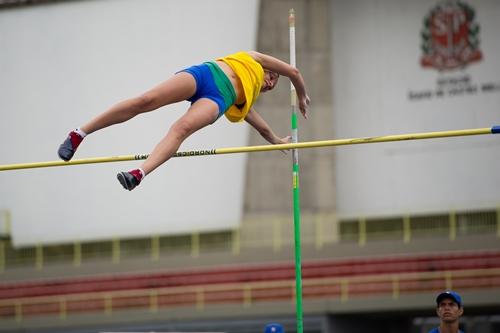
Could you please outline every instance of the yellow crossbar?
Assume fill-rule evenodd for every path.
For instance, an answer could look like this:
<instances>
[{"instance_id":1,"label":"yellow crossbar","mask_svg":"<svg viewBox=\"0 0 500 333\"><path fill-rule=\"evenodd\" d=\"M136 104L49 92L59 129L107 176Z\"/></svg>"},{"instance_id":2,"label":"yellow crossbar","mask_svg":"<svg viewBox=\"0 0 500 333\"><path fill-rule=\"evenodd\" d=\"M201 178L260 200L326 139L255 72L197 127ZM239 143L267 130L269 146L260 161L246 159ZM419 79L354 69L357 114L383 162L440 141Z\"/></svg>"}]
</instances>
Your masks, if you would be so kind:
<instances>
[{"instance_id":1,"label":"yellow crossbar","mask_svg":"<svg viewBox=\"0 0 500 333\"><path fill-rule=\"evenodd\" d=\"M366 137L343 139L304 142L283 144L251 146L223 148L204 150L178 152L172 157L182 157L215 155L241 153L258 152L295 149L313 148L374 143L428 139L463 136L468 136L500 133L500 126L495 126L491 128L482 128L433 132L416 133L373 137ZM39 168L99 163L116 162L138 160L143 160L147 158L149 154L142 154L138 155L125 155L119 156L76 159L68 162L62 161L53 161L0 165L0 171L16 170L20 169Z\"/></svg>"}]
</instances>

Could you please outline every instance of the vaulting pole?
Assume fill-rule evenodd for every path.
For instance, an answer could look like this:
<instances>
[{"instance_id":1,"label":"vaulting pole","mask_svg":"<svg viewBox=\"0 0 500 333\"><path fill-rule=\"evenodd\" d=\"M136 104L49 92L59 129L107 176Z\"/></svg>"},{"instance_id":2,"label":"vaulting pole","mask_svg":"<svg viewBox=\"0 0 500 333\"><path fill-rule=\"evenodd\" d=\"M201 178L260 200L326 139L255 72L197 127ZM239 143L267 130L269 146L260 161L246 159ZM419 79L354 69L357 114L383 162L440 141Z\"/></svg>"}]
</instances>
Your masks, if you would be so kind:
<instances>
[{"instance_id":1,"label":"vaulting pole","mask_svg":"<svg viewBox=\"0 0 500 333\"><path fill-rule=\"evenodd\" d=\"M292 172L293 196L293 207L294 229L295 257L295 297L296 307L297 329L297 333L303 333L302 281L301 258L301 242L300 219L301 215L300 210L299 168L298 153L298 149L293 147L292 154L293 167ZM297 107L297 98L295 88L291 82L291 124L292 144L298 144L298 138L297 115L296 109ZM289 12L289 28L290 50L290 65L296 67L295 33L295 15L293 7Z\"/></svg>"},{"instance_id":2,"label":"vaulting pole","mask_svg":"<svg viewBox=\"0 0 500 333\"><path fill-rule=\"evenodd\" d=\"M377 143L400 141L406 141L452 137L470 136L492 134L500 134L500 125L489 128L481 128L445 131L404 134L372 137L365 137L342 139L315 141L295 143L271 145L249 146L187 151L178 152L172 157L185 157L215 155L271 151L295 149L314 148ZM77 159L68 162L60 161L52 161L10 164L0 165L0 171L65 166L70 166L86 164L117 162L139 160L143 160L147 158L149 154L139 154L135 155L124 155L118 156Z\"/></svg>"}]
</instances>

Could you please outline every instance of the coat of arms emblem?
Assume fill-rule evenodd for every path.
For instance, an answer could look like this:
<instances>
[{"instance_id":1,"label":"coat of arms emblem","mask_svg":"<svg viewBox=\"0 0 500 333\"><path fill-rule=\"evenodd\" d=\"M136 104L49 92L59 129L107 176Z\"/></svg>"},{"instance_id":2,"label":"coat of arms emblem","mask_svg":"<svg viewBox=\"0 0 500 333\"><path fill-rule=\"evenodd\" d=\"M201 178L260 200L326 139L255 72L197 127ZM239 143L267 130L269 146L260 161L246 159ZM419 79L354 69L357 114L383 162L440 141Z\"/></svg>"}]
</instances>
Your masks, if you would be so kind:
<instances>
[{"instance_id":1,"label":"coat of arms emblem","mask_svg":"<svg viewBox=\"0 0 500 333\"><path fill-rule=\"evenodd\" d=\"M479 25L475 20L475 12L473 8L464 2L457 0L447 0L441 2L434 7L424 19L424 26L421 34L422 40L421 48L423 53L421 59L421 63L422 67L432 67L441 71L467 67L468 64L482 60L483 55L479 48L480 39L479 34L480 29Z\"/></svg>"}]
</instances>

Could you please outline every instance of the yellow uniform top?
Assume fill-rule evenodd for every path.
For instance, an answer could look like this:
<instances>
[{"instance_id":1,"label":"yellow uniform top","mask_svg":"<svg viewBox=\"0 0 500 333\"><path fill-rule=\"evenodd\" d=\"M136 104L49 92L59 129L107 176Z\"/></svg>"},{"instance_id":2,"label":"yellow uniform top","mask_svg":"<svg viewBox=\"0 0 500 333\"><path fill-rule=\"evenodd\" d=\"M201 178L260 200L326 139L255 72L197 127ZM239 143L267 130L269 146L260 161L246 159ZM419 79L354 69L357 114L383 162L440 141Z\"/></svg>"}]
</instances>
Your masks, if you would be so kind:
<instances>
[{"instance_id":1,"label":"yellow uniform top","mask_svg":"<svg viewBox=\"0 0 500 333\"><path fill-rule=\"evenodd\" d=\"M261 65L256 61L246 52L240 52L221 58L216 59L228 64L241 81L245 100L244 104L239 106L233 105L225 112L225 116L232 122L238 122L244 120L250 109L259 95L263 83L264 75L264 71Z\"/></svg>"}]
</instances>

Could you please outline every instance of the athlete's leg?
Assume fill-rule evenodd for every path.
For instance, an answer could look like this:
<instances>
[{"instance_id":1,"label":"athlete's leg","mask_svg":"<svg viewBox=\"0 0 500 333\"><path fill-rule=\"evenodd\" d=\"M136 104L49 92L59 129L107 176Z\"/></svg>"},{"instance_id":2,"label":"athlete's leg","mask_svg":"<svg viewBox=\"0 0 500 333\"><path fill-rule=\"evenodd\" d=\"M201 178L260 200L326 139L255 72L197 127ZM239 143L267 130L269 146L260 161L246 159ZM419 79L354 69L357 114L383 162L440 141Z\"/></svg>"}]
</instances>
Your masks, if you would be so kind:
<instances>
[{"instance_id":1,"label":"athlete's leg","mask_svg":"<svg viewBox=\"0 0 500 333\"><path fill-rule=\"evenodd\" d=\"M141 167L147 175L148 174L169 159L178 149L183 141L192 134L198 130L214 122L217 118L219 112L218 105L210 99L202 98L195 102L182 117L177 120L171 127L166 135L157 145L152 152L144 162Z\"/></svg>"},{"instance_id":2,"label":"athlete's leg","mask_svg":"<svg viewBox=\"0 0 500 333\"><path fill-rule=\"evenodd\" d=\"M194 78L191 74L184 72L180 72L169 79L150 90L138 96L118 103L103 113L94 118L83 126L82 125L81 130L88 134L111 125L126 121L141 113L151 111L163 106L185 100L194 95L196 88L196 82Z\"/></svg>"},{"instance_id":3,"label":"athlete's leg","mask_svg":"<svg viewBox=\"0 0 500 333\"><path fill-rule=\"evenodd\" d=\"M106 127L129 120L138 114L154 110L165 105L181 101L187 99L195 94L196 88L196 82L194 78L191 74L184 72L180 72L161 84L137 97L120 102L96 117L77 130L70 132L65 140L60 146L58 150L58 154L61 159L68 161L72 158L76 150L86 135Z\"/></svg>"},{"instance_id":4,"label":"athlete's leg","mask_svg":"<svg viewBox=\"0 0 500 333\"><path fill-rule=\"evenodd\" d=\"M125 189L131 190L137 186L144 176L150 173L159 166L171 158L173 154L177 151L184 140L198 130L212 123L217 119L219 112L219 106L213 101L205 98L201 98L192 105L184 115L173 124L166 135L157 145L140 167L145 174L141 175L138 169L127 172L122 172L118 174L118 179Z\"/></svg>"}]
</instances>

